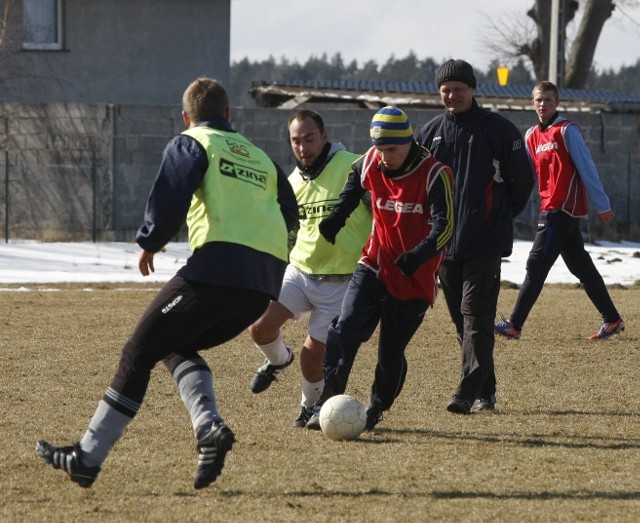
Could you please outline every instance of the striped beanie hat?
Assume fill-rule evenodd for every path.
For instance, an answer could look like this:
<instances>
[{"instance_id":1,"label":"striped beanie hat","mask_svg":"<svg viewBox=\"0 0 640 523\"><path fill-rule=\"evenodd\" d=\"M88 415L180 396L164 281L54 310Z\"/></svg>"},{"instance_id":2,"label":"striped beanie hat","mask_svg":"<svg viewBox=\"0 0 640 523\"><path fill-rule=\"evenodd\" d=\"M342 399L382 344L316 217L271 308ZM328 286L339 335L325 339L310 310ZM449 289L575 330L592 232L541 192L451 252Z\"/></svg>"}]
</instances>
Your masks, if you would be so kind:
<instances>
[{"instance_id":1,"label":"striped beanie hat","mask_svg":"<svg viewBox=\"0 0 640 523\"><path fill-rule=\"evenodd\" d=\"M385 106L374 115L371 122L370 131L370 137L374 146L385 145L396 145L409 143L413 141L413 130L407 115L401 110L393 106Z\"/></svg>"}]
</instances>

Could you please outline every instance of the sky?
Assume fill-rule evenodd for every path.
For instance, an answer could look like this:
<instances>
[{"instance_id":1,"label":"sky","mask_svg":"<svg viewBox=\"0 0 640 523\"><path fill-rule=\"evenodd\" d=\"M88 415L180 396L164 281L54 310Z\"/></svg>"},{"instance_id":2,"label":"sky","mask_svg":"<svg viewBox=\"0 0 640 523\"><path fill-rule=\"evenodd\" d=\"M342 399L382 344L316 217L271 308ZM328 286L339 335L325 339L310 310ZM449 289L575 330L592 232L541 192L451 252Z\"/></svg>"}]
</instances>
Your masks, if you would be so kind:
<instances>
[{"instance_id":1,"label":"sky","mask_svg":"<svg viewBox=\"0 0 640 523\"><path fill-rule=\"evenodd\" d=\"M185 262L190 253L187 242L169 243L166 252L157 254L155 258L155 273L148 277L141 276L137 267L139 248L135 243L97 243L85 242L63 243L42 243L35 241L12 241L0 244L0 292L42 290L41 284L51 285L50 289L55 289L55 283L121 283L126 287L126 283L156 282L161 283L168 281ZM599 242L598 246L586 245L606 284L632 285L640 279L640 243L621 243ZM502 280L520 284L524 278L526 257L531 247L531 241L514 241L514 253L502 265ZM577 279L570 274L563 262L559 259L552 269L547 280L548 283L577 283ZM38 289L34 289L34 284L39 284Z\"/></svg>"},{"instance_id":2,"label":"sky","mask_svg":"<svg viewBox=\"0 0 640 523\"><path fill-rule=\"evenodd\" d=\"M450 58L463 58L482 71L486 71L495 55L486 51L486 39L495 33L489 30L489 20L498 25L512 24L514 20L530 20L525 13L534 4L533 0L342 0L279 0L275 2L260 0L231 0L231 62L247 58L252 61L261 61L273 56L278 62L283 56L292 62L305 63L310 56L320 57L325 53L330 58L339 52L346 65L355 59L360 67L370 59L382 66L392 55L399 59L408 56L411 51L420 59L433 58L437 63ZM617 70L623 65L635 65L640 56L640 0L617 0L617 4L634 3L635 7L620 5L606 22L596 49L594 64L598 70L611 69ZM575 31L578 25L574 21L569 29Z\"/></svg>"}]
</instances>

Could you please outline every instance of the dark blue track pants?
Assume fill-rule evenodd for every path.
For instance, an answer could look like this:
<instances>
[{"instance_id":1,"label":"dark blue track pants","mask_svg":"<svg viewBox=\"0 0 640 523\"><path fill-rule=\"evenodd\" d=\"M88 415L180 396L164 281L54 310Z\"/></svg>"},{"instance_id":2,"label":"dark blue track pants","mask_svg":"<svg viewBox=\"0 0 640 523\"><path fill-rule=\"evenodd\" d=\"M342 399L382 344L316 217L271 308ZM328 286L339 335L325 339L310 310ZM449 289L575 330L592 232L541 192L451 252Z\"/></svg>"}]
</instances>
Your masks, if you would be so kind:
<instances>
[{"instance_id":1,"label":"dark blue track pants","mask_svg":"<svg viewBox=\"0 0 640 523\"><path fill-rule=\"evenodd\" d=\"M540 214L536 235L526 263L526 276L518 295L510 320L516 329L521 329L525 322L542 289L549 272L559 256L561 256L570 272L580 280L589 298L601 315L604 322L616 322L620 316L611 299L602 277L595 266L591 257L585 248L579 226L579 218L574 218L561 211L544 211Z\"/></svg>"},{"instance_id":2,"label":"dark blue track pants","mask_svg":"<svg viewBox=\"0 0 640 523\"><path fill-rule=\"evenodd\" d=\"M383 411L389 409L403 388L407 372L407 362L405 356L405 348L422 322L429 303L421 299L399 300L388 293L384 284L379 280L374 272L363 265L359 265L345 294L339 317L334 319L329 328L324 362L325 386L323 393L318 403L322 403L331 396L344 393L353 364L360 345L370 339L379 323L378 357L369 405Z\"/></svg>"}]
</instances>

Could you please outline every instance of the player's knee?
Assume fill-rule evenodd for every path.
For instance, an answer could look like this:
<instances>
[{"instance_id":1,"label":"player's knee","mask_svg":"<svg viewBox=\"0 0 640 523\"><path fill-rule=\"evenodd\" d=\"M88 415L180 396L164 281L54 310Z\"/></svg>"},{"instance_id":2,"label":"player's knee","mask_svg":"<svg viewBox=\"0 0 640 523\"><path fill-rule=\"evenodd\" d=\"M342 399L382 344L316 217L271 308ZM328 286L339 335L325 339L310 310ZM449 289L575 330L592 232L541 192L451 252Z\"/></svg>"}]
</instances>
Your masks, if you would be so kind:
<instances>
[{"instance_id":1,"label":"player's knee","mask_svg":"<svg viewBox=\"0 0 640 523\"><path fill-rule=\"evenodd\" d=\"M279 327L270 325L260 320L257 321L249 326L248 330L251 337L254 342L260 345L271 343L277 339L279 335Z\"/></svg>"}]
</instances>

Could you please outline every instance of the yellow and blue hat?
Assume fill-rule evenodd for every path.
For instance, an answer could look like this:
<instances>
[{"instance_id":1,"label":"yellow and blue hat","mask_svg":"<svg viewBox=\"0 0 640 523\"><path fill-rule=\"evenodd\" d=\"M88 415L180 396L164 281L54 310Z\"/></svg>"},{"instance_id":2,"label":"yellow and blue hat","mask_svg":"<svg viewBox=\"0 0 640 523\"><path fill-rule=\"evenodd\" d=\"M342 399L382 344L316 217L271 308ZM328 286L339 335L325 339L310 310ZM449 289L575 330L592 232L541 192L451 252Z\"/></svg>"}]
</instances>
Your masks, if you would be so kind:
<instances>
[{"instance_id":1,"label":"yellow and blue hat","mask_svg":"<svg viewBox=\"0 0 640 523\"><path fill-rule=\"evenodd\" d=\"M401 110L393 106L385 106L374 115L371 122L370 131L370 137L374 146L385 145L394 145L405 144L413 141L413 130L407 115Z\"/></svg>"}]
</instances>

